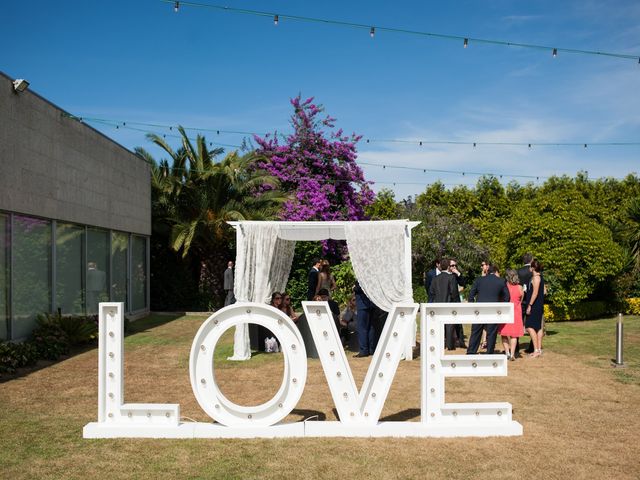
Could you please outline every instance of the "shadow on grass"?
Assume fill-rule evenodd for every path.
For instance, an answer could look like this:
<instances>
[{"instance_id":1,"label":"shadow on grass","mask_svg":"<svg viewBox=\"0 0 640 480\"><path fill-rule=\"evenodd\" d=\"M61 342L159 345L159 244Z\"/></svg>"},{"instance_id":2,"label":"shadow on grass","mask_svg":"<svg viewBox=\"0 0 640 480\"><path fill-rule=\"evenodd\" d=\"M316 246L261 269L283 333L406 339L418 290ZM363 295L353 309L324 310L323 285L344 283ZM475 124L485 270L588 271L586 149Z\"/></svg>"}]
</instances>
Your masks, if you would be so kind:
<instances>
[{"instance_id":1,"label":"shadow on grass","mask_svg":"<svg viewBox=\"0 0 640 480\"><path fill-rule=\"evenodd\" d=\"M326 414L320 411L308 409L293 409L290 414L294 415L298 415L301 417L301 421L322 421L326 420Z\"/></svg>"},{"instance_id":2,"label":"shadow on grass","mask_svg":"<svg viewBox=\"0 0 640 480\"><path fill-rule=\"evenodd\" d=\"M128 323L128 327L125 336L127 336L139 333L145 332L151 329L166 324L183 316L178 314L172 315L157 315L153 314Z\"/></svg>"},{"instance_id":3,"label":"shadow on grass","mask_svg":"<svg viewBox=\"0 0 640 480\"><path fill-rule=\"evenodd\" d=\"M72 346L69 353L61 356L56 360L48 360L44 359L38 360L35 365L18 368L13 374L2 374L0 377L0 384L4 383L11 380L21 378L43 369L97 348L97 338L93 341L83 345ZM151 315L128 323L127 331L125 337L148 331L153 328L160 326L181 317L181 315Z\"/></svg>"},{"instance_id":4,"label":"shadow on grass","mask_svg":"<svg viewBox=\"0 0 640 480\"><path fill-rule=\"evenodd\" d=\"M408 421L412 419L416 418L420 416L420 409L413 408L409 408L396 413L392 414L380 419L380 421Z\"/></svg>"}]
</instances>

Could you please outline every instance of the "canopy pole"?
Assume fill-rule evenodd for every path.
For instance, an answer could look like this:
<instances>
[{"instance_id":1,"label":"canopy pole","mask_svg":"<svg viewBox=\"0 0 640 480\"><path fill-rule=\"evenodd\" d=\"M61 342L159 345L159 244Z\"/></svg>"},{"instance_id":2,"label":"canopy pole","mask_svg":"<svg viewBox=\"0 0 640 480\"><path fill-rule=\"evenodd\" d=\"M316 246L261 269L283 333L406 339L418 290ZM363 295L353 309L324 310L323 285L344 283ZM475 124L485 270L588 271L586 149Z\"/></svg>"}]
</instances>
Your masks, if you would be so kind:
<instances>
[{"instance_id":1,"label":"canopy pole","mask_svg":"<svg viewBox=\"0 0 640 480\"><path fill-rule=\"evenodd\" d=\"M408 223L405 224L404 247L404 261L405 283L408 287L413 301L412 278L412 229L414 225ZM414 324L413 328L409 330L409 335L406 341L404 356L405 360L409 361L413 360L413 350L416 345L417 327L416 318L413 319Z\"/></svg>"}]
</instances>

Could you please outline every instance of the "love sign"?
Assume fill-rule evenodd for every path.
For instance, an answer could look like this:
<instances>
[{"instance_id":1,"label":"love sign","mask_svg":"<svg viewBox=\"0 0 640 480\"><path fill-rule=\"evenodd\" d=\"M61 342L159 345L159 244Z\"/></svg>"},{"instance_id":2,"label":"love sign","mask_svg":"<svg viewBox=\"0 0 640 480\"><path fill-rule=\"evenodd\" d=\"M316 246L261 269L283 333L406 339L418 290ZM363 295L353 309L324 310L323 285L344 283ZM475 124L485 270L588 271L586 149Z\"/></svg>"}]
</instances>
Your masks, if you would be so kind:
<instances>
[{"instance_id":1,"label":"love sign","mask_svg":"<svg viewBox=\"0 0 640 480\"><path fill-rule=\"evenodd\" d=\"M448 323L508 323L513 317L513 306L508 303L458 304L421 304L421 422L378 422L404 350L407 336L413 331L419 304L396 304L389 313L378 345L361 388L357 388L328 305L324 302L303 302L303 307L340 421L309 421L290 423L280 423L296 406L303 392L307 375L306 349L298 328L284 313L268 305L253 303L239 303L223 308L209 317L195 335L190 354L189 374L194 395L202 409L216 422L181 422L178 404L128 404L124 402L123 303L100 303L99 314L98 422L86 424L83 431L84 438L140 437L145 438L238 438L328 436L400 436L429 437L522 435L522 426L511 418L511 405L507 403L445 403L445 378L456 376L505 376L507 372L506 356L502 355L444 355L444 326ZM240 406L226 398L216 384L214 354L217 342L227 329L245 323L255 323L268 329L278 338L284 356L284 374L282 384L272 399L258 406Z\"/></svg>"}]
</instances>

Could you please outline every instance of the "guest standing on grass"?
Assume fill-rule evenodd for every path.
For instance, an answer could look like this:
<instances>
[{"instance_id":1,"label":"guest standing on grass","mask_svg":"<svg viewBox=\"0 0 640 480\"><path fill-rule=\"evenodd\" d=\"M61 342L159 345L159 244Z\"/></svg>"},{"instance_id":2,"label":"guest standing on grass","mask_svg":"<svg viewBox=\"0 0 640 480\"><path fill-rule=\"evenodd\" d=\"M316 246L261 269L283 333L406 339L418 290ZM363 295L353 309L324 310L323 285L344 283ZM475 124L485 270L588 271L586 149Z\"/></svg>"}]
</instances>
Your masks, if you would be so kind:
<instances>
[{"instance_id":1,"label":"guest standing on grass","mask_svg":"<svg viewBox=\"0 0 640 480\"><path fill-rule=\"evenodd\" d=\"M545 284L542 272L542 264L535 258L531 263L531 269L532 275L530 292L527 292L527 298L526 319L525 326L531 338L534 345L534 352L530 354L530 357L535 358L542 355L542 341L543 333L542 322L544 299L544 288Z\"/></svg>"},{"instance_id":2,"label":"guest standing on grass","mask_svg":"<svg viewBox=\"0 0 640 480\"><path fill-rule=\"evenodd\" d=\"M313 264L308 274L308 283L307 300L311 302L317 294L318 286L319 273L321 265L321 259L317 258L313 260Z\"/></svg>"},{"instance_id":3,"label":"guest standing on grass","mask_svg":"<svg viewBox=\"0 0 640 480\"><path fill-rule=\"evenodd\" d=\"M523 325L526 321L527 297L527 289L529 288L532 276L530 265L533 259L533 255L530 253L525 253L522 258L523 266L518 269L517 272L519 278L520 284L523 288L524 292L521 305ZM532 353L534 350L532 341L531 340L526 350L527 353ZM518 353L520 348L519 340L516 347L516 353Z\"/></svg>"},{"instance_id":4,"label":"guest standing on grass","mask_svg":"<svg viewBox=\"0 0 640 480\"><path fill-rule=\"evenodd\" d=\"M518 273L512 269L507 269L506 274L507 287L509 292L510 301L513 305L514 315L514 322L511 324L503 324L500 328L499 332L501 336L504 349L508 360L515 360L517 352L516 348L517 342L519 337L523 336L523 328L521 304L523 295L523 291L522 287L519 283Z\"/></svg>"},{"instance_id":5,"label":"guest standing on grass","mask_svg":"<svg viewBox=\"0 0 640 480\"><path fill-rule=\"evenodd\" d=\"M433 268L427 271L425 275L425 284L424 282L425 289L425 293L429 296L430 287L432 282L441 272L440 268L441 262L441 258L436 258L433 263Z\"/></svg>"},{"instance_id":6,"label":"guest standing on grass","mask_svg":"<svg viewBox=\"0 0 640 480\"><path fill-rule=\"evenodd\" d=\"M494 265L490 265L486 276L478 277L475 281L471 289L469 296L469 302L506 302L510 301L510 295L505 280L495 275ZM467 354L476 354L480 345L483 329L486 328L487 332L487 354L493 354L494 352L498 328L498 324L473 324L471 333L468 345Z\"/></svg>"},{"instance_id":7,"label":"guest standing on grass","mask_svg":"<svg viewBox=\"0 0 640 480\"><path fill-rule=\"evenodd\" d=\"M233 304L236 300L234 294L234 269L233 271L234 262L229 260L227 268L224 273L224 284L223 286L226 293L224 304L226 306Z\"/></svg>"},{"instance_id":8,"label":"guest standing on grass","mask_svg":"<svg viewBox=\"0 0 640 480\"><path fill-rule=\"evenodd\" d=\"M330 298L332 296L332 292L336 289L336 283L334 278L332 274L331 275L330 262L324 258L321 262L320 270L318 274L318 280L316 290L316 295L320 294L320 290L327 290Z\"/></svg>"},{"instance_id":9,"label":"guest standing on grass","mask_svg":"<svg viewBox=\"0 0 640 480\"><path fill-rule=\"evenodd\" d=\"M428 297L429 303L460 303L460 298L457 280L455 274L451 272L449 259L442 259L440 263L441 273L434 278L430 285L430 289L428 293ZM445 324L445 345L448 350L455 350L455 325L451 324Z\"/></svg>"},{"instance_id":10,"label":"guest standing on grass","mask_svg":"<svg viewBox=\"0 0 640 480\"><path fill-rule=\"evenodd\" d=\"M366 295L357 281L354 290L357 313L357 326L359 349L359 353L353 356L356 358L360 358L369 356L374 354L376 346L376 335L374 321L375 305Z\"/></svg>"}]
</instances>

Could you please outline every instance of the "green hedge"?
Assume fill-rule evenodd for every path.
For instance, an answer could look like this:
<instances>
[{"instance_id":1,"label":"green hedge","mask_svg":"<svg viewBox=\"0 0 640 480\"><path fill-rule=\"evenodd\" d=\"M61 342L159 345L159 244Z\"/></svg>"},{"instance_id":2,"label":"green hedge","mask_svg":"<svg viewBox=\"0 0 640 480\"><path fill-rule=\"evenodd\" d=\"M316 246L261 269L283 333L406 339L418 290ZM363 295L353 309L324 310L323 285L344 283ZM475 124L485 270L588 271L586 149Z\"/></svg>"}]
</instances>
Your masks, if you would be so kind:
<instances>
[{"instance_id":1,"label":"green hedge","mask_svg":"<svg viewBox=\"0 0 640 480\"><path fill-rule=\"evenodd\" d=\"M35 364L38 359L38 353L36 347L32 344L27 342L23 343L0 342L0 375L5 374L11 374L15 372L17 368L28 366Z\"/></svg>"},{"instance_id":2,"label":"green hedge","mask_svg":"<svg viewBox=\"0 0 640 480\"><path fill-rule=\"evenodd\" d=\"M15 373L16 369L32 365L41 359L56 360L61 356L68 354L72 346L82 345L94 341L97 337L97 326L95 321L92 317L54 315L46 313L37 316L37 326L33 331L28 341L22 343L0 342L0 375Z\"/></svg>"},{"instance_id":3,"label":"green hedge","mask_svg":"<svg viewBox=\"0 0 640 480\"><path fill-rule=\"evenodd\" d=\"M546 322L581 320L586 320L598 318L611 314L613 306L609 303L604 301L586 301L565 308L561 308L548 304L544 304L544 317Z\"/></svg>"}]
</instances>

